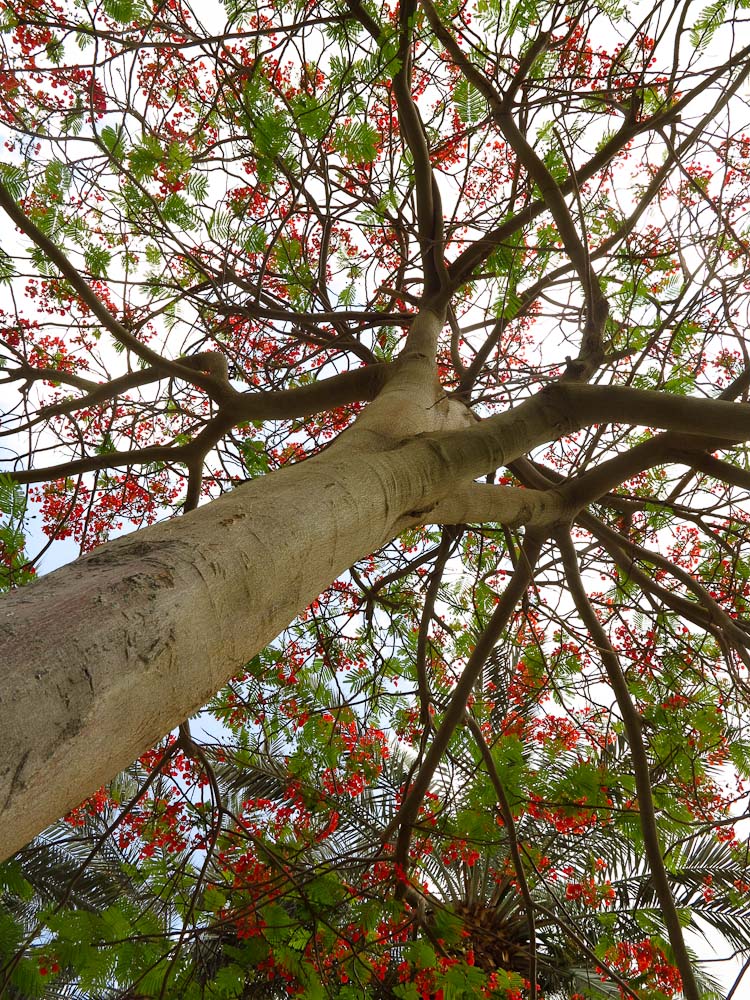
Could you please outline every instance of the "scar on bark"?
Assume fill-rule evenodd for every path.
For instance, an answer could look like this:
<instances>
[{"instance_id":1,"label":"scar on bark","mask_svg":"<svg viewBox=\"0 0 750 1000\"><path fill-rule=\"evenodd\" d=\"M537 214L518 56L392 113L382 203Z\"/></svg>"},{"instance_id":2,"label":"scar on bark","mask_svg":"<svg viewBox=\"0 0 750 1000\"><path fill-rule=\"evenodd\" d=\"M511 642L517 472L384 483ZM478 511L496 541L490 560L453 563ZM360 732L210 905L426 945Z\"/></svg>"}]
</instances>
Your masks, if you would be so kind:
<instances>
[{"instance_id":1,"label":"scar on bark","mask_svg":"<svg viewBox=\"0 0 750 1000\"><path fill-rule=\"evenodd\" d=\"M17 787L20 783L20 777L30 753L28 749L23 755L14 772L7 795L3 803L2 810L6 809L15 792Z\"/></svg>"}]
</instances>

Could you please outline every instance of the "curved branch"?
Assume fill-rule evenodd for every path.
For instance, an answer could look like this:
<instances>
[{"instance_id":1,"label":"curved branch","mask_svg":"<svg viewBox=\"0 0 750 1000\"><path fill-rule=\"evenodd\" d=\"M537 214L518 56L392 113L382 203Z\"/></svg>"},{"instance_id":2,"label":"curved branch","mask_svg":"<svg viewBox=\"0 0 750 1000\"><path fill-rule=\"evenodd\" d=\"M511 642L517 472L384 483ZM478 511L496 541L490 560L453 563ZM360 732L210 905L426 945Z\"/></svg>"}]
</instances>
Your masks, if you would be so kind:
<instances>
[{"instance_id":1,"label":"curved branch","mask_svg":"<svg viewBox=\"0 0 750 1000\"><path fill-rule=\"evenodd\" d=\"M201 372L194 372L177 362L166 359L141 342L110 312L62 250L37 227L18 205L4 184L0 181L0 204L15 225L30 238L75 290L82 301L116 341L151 365L169 375L185 379L202 388L217 401L223 399L225 387L221 380Z\"/></svg>"},{"instance_id":2,"label":"curved branch","mask_svg":"<svg viewBox=\"0 0 750 1000\"><path fill-rule=\"evenodd\" d=\"M430 574L430 579L422 611L417 639L416 658L416 669L420 708L420 723L423 727L422 746L432 726L430 711L431 699L427 668L428 633L444 571L455 544L461 537L462 529L454 530L444 527L435 562Z\"/></svg>"},{"instance_id":3,"label":"curved branch","mask_svg":"<svg viewBox=\"0 0 750 1000\"><path fill-rule=\"evenodd\" d=\"M577 170L575 177L570 176L558 185L562 195L570 194L575 187L588 181L607 165L628 143L642 133L662 128L679 120L685 109L728 71L740 66L741 70L733 82L723 90L721 96L676 149L678 156L683 157L696 138L715 117L744 83L750 73L750 46L745 46L691 91L680 98L669 108L658 112L649 119L638 122L626 119L620 129L608 139L592 158ZM458 288L470 278L475 268L486 259L495 248L531 222L547 208L543 198L526 206L462 252L448 268L452 289ZM674 167L671 156L651 181L641 202L642 207L630 218L629 229L633 227L658 188L663 184L666 173ZM448 49L448 42L455 43L436 15L434 24L430 11L429 0L422 1L433 29ZM495 94L493 86L478 69L469 63L472 82L483 94L488 86Z\"/></svg>"},{"instance_id":4,"label":"curved branch","mask_svg":"<svg viewBox=\"0 0 750 1000\"><path fill-rule=\"evenodd\" d=\"M397 365L387 362L379 363L339 374L291 389L252 393L237 393L227 410L237 422L244 420L281 420L309 416L322 411L356 402L373 400L396 370Z\"/></svg>"},{"instance_id":5,"label":"curved branch","mask_svg":"<svg viewBox=\"0 0 750 1000\"><path fill-rule=\"evenodd\" d=\"M687 465L695 469L715 468L714 477L750 488L750 473L733 467L727 463L711 458L695 447L709 447L717 442L667 431L634 446L625 452L600 463L594 468L560 485L560 492L576 510L580 510L604 496L616 487L647 469L668 462Z\"/></svg>"},{"instance_id":6,"label":"curved branch","mask_svg":"<svg viewBox=\"0 0 750 1000\"><path fill-rule=\"evenodd\" d=\"M416 9L416 0L406 0L399 5L399 42L397 55L398 69L393 78L393 92L395 96L402 135L413 158L415 191L417 204L417 223L424 276L424 290L427 295L438 293L447 286L447 271L444 259L442 201L430 160L429 146L426 132L411 92L411 49L413 42L413 22ZM359 0L349 0L349 8L376 41L380 40L383 32L377 22L367 14Z\"/></svg>"},{"instance_id":7,"label":"curved branch","mask_svg":"<svg viewBox=\"0 0 750 1000\"><path fill-rule=\"evenodd\" d=\"M93 455L38 470L14 471L7 473L18 484L35 483L110 468L170 460L188 465L190 483L188 493L192 507L196 505L200 471L206 454L234 424L247 420L280 420L306 416L354 402L374 399L395 369L394 365L385 362L377 365L339 374L312 384L288 390L242 394L233 389L231 399L194 439L186 445L156 445L130 451ZM117 384L116 392L161 377L153 368L145 372L132 374L144 377L130 381L128 376L108 384L85 398L57 404L42 411L40 417L54 416L87 406L106 397L103 393Z\"/></svg>"},{"instance_id":8,"label":"curved branch","mask_svg":"<svg viewBox=\"0 0 750 1000\"><path fill-rule=\"evenodd\" d=\"M464 717L469 698L487 659L510 621L518 603L530 584L542 547L543 539L529 533L524 542L519 563L502 595L490 621L478 639L474 649L457 683L437 731L421 766L405 795L400 808L381 836L385 843L398 830L394 861L405 869L413 826L416 822L421 804L454 732Z\"/></svg>"},{"instance_id":9,"label":"curved branch","mask_svg":"<svg viewBox=\"0 0 750 1000\"><path fill-rule=\"evenodd\" d=\"M676 396L654 390L641 390L625 386L591 385L571 381L553 383L517 406L460 430L429 434L432 446L443 452L457 477L477 477L508 465L539 446L592 425L611 423L657 427L684 435L680 443L690 442L692 451L750 439L750 405L717 399ZM696 428L710 428L711 437L696 434Z\"/></svg>"},{"instance_id":10,"label":"curved branch","mask_svg":"<svg viewBox=\"0 0 750 1000\"><path fill-rule=\"evenodd\" d=\"M517 487L472 483L465 486L454 488L449 496L438 502L425 518L424 523L437 524L466 524L494 522L510 527L527 527L539 530L568 522L571 518L573 509L557 489L536 490Z\"/></svg>"},{"instance_id":11,"label":"curved branch","mask_svg":"<svg viewBox=\"0 0 750 1000\"><path fill-rule=\"evenodd\" d=\"M38 368L31 365L27 361L22 361L17 368L3 370L8 377L3 379L3 383L10 383L23 380L29 383L42 380L59 383L72 386L86 392L95 390L97 383L92 380L84 378L74 373L59 370L55 368L45 367ZM25 389L19 389L21 393Z\"/></svg>"},{"instance_id":12,"label":"curved branch","mask_svg":"<svg viewBox=\"0 0 750 1000\"><path fill-rule=\"evenodd\" d=\"M125 467L168 461L190 465L202 459L219 438L232 424L220 414L211 420L201 432L191 441L184 445L176 446L171 444L150 446L127 452L118 452L92 455L38 470L34 469L23 471L9 471L5 474L12 480L20 484L33 484L110 468Z\"/></svg>"},{"instance_id":13,"label":"curved branch","mask_svg":"<svg viewBox=\"0 0 750 1000\"><path fill-rule=\"evenodd\" d=\"M604 546L618 566L645 591L658 595L666 606L713 634L722 645L722 638L736 649L750 670L750 622L731 618L692 575L661 555L625 538L590 514L584 514L576 520L584 527ZM660 585L647 573L635 566L633 562L636 558L664 570L677 580L696 597L696 604ZM616 547L621 553L620 557L612 550Z\"/></svg>"},{"instance_id":14,"label":"curved branch","mask_svg":"<svg viewBox=\"0 0 750 1000\"><path fill-rule=\"evenodd\" d=\"M702 453L688 453L683 460L694 469L714 479L731 485L750 490L750 470L739 468L708 454Z\"/></svg>"},{"instance_id":15,"label":"curved branch","mask_svg":"<svg viewBox=\"0 0 750 1000\"><path fill-rule=\"evenodd\" d=\"M580 573L575 549L569 534L557 539L570 592L579 614L596 647L608 677L619 708L631 753L637 793L640 806L639 816L646 855L651 871L655 891L661 906L671 945L682 980L682 989L686 1000L700 1000L701 995L693 972L691 960L685 943L679 916L671 890L659 839L657 816L652 794L649 763L642 737L642 720L632 699L616 653L588 598Z\"/></svg>"}]
</instances>

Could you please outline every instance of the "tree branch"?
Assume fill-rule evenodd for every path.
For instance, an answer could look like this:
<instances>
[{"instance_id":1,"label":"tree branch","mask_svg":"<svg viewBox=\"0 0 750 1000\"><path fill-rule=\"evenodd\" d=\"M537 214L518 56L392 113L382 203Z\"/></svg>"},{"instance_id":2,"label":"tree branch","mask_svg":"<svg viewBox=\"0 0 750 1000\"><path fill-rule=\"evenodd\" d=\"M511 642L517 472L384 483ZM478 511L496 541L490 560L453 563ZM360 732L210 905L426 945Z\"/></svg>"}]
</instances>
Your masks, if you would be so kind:
<instances>
[{"instance_id":1,"label":"tree branch","mask_svg":"<svg viewBox=\"0 0 750 1000\"><path fill-rule=\"evenodd\" d=\"M420 706L420 722L423 728L422 743L424 745L432 725L430 710L431 700L427 665L428 633L445 567L457 541L460 539L462 531L443 528L442 535L435 562L430 574L430 578L422 611L417 639L416 658L416 669Z\"/></svg>"},{"instance_id":2,"label":"tree branch","mask_svg":"<svg viewBox=\"0 0 750 1000\"><path fill-rule=\"evenodd\" d=\"M218 401L224 397L225 385L221 380L201 372L195 372L177 362L167 360L140 341L115 317L92 290L88 283L67 257L31 220L17 204L4 184L0 181L0 204L15 225L30 238L75 290L79 297L114 338L119 343L151 365L169 375L190 381L201 388Z\"/></svg>"},{"instance_id":3,"label":"tree branch","mask_svg":"<svg viewBox=\"0 0 750 1000\"><path fill-rule=\"evenodd\" d=\"M701 96L729 70L746 63L732 83L722 91L722 95L677 148L678 155L683 157L697 137L740 88L750 73L750 63L746 62L750 53L750 46L746 46L714 71L698 86L675 102L671 107L658 112L649 119L637 122L626 119L620 129L610 137L588 162L577 169L575 177L570 176L558 185L562 195L570 194L575 187L588 181L607 165L630 141L642 133L659 129L678 120L689 105ZM547 206L543 198L523 208L461 253L448 268L452 289L457 288L470 279L474 270L497 247L534 220ZM671 158L660 169L649 185L629 228L633 228L646 206L650 202L674 164ZM472 82L479 89L492 85L479 70L472 66ZM443 44L453 40L437 18L436 25L430 20L431 25ZM422 0L429 17L429 0ZM435 27L442 28L442 36Z\"/></svg>"},{"instance_id":4,"label":"tree branch","mask_svg":"<svg viewBox=\"0 0 750 1000\"><path fill-rule=\"evenodd\" d=\"M553 488L548 490L533 490L517 487L473 483L463 486L457 486L429 512L423 523L442 524L483 524L489 522L499 523L507 527L526 527L538 530L569 522L574 508L562 499L561 492Z\"/></svg>"},{"instance_id":5,"label":"tree branch","mask_svg":"<svg viewBox=\"0 0 750 1000\"><path fill-rule=\"evenodd\" d=\"M478 639L474 649L456 685L441 722L417 775L406 792L399 811L383 832L382 839L384 843L398 830L394 859L406 872L411 834L426 792L450 742L453 733L464 717L467 703L487 659L510 621L518 603L530 584L544 540L530 533L525 539L519 563L502 595L490 621Z\"/></svg>"},{"instance_id":6,"label":"tree branch","mask_svg":"<svg viewBox=\"0 0 750 1000\"><path fill-rule=\"evenodd\" d=\"M685 944L680 921L664 863L658 832L658 824L652 793L649 763L642 737L642 721L632 699L616 653L588 598L580 573L575 548L569 535L559 535L557 539L570 592L579 614L596 647L607 674L621 714L631 754L640 809L639 816L646 855L651 871L655 891L661 906L670 941L682 980L682 987L686 1000L700 1000L701 995L693 972L691 960Z\"/></svg>"}]
</instances>

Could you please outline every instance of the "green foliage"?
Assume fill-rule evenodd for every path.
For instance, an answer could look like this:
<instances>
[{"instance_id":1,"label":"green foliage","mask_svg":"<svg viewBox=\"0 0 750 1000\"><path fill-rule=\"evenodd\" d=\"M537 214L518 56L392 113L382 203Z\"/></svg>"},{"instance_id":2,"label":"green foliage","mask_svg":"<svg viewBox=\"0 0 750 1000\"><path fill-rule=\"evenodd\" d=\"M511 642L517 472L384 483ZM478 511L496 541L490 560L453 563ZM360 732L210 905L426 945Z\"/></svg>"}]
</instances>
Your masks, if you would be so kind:
<instances>
[{"instance_id":1,"label":"green foliage","mask_svg":"<svg viewBox=\"0 0 750 1000\"><path fill-rule=\"evenodd\" d=\"M119 162L122 158L125 147L125 137L122 131L107 125L101 130L100 137L102 142L114 160ZM136 154L136 163L138 160L138 154Z\"/></svg>"},{"instance_id":2,"label":"green foliage","mask_svg":"<svg viewBox=\"0 0 750 1000\"><path fill-rule=\"evenodd\" d=\"M129 167L135 179L141 181L149 179L153 174L164 158L164 151L161 141L154 135L144 135L140 143L132 147L128 155L128 161Z\"/></svg>"},{"instance_id":3,"label":"green foliage","mask_svg":"<svg viewBox=\"0 0 750 1000\"><path fill-rule=\"evenodd\" d=\"M15 200L19 200L23 195L27 180L27 176L24 170L18 165L0 162L0 179L7 189L9 193Z\"/></svg>"},{"instance_id":4,"label":"green foliage","mask_svg":"<svg viewBox=\"0 0 750 1000\"><path fill-rule=\"evenodd\" d=\"M335 148L352 164L364 164L371 163L376 157L379 141L379 135L376 129L364 121L336 127L333 139Z\"/></svg>"},{"instance_id":5,"label":"green foliage","mask_svg":"<svg viewBox=\"0 0 750 1000\"><path fill-rule=\"evenodd\" d=\"M468 124L474 124L482 120L487 114L487 103L482 94L478 91L465 79L460 79L453 93L453 100L462 121Z\"/></svg>"},{"instance_id":6,"label":"green foliage","mask_svg":"<svg viewBox=\"0 0 750 1000\"><path fill-rule=\"evenodd\" d=\"M103 7L107 14L120 24L128 24L134 21L140 12L140 4L135 0L104 0Z\"/></svg>"},{"instance_id":7,"label":"green foliage","mask_svg":"<svg viewBox=\"0 0 750 1000\"><path fill-rule=\"evenodd\" d=\"M738 10L744 10L750 8L749 0L715 0L701 11L691 30L691 41L696 48L703 49L707 47L720 27Z\"/></svg>"},{"instance_id":8,"label":"green foliage","mask_svg":"<svg viewBox=\"0 0 750 1000\"><path fill-rule=\"evenodd\" d=\"M315 95L301 93L295 97L293 104L296 123L302 135L316 141L320 140L330 132L333 122L327 105L319 101Z\"/></svg>"},{"instance_id":9,"label":"green foliage","mask_svg":"<svg viewBox=\"0 0 750 1000\"><path fill-rule=\"evenodd\" d=\"M0 247L0 283L9 283L10 279L15 275L16 271L15 265L12 256Z\"/></svg>"},{"instance_id":10,"label":"green foliage","mask_svg":"<svg viewBox=\"0 0 750 1000\"><path fill-rule=\"evenodd\" d=\"M24 531L24 521L26 513L26 496L24 490L6 474L0 472L0 592L25 584L34 579L34 569L28 565L25 551L26 539Z\"/></svg>"},{"instance_id":11,"label":"green foliage","mask_svg":"<svg viewBox=\"0 0 750 1000\"><path fill-rule=\"evenodd\" d=\"M63 59L64 51L64 44L59 38L54 38L45 44L45 49L47 57L52 64L59 65Z\"/></svg>"},{"instance_id":12,"label":"green foliage","mask_svg":"<svg viewBox=\"0 0 750 1000\"><path fill-rule=\"evenodd\" d=\"M198 228L200 221L196 212L186 199L177 193L171 192L165 199L161 207L161 213L165 222L171 223L186 231L192 231Z\"/></svg>"},{"instance_id":13,"label":"green foliage","mask_svg":"<svg viewBox=\"0 0 750 1000\"><path fill-rule=\"evenodd\" d=\"M263 113L253 121L252 134L259 167L259 177L263 182L268 183L272 181L276 173L275 159L283 155L288 148L289 140L289 122L286 116L275 109Z\"/></svg>"},{"instance_id":14,"label":"green foliage","mask_svg":"<svg viewBox=\"0 0 750 1000\"><path fill-rule=\"evenodd\" d=\"M249 477L253 478L256 476L266 474L269 470L268 455L267 457L265 442L259 439L248 437L241 443L240 447L243 458L245 468Z\"/></svg>"},{"instance_id":15,"label":"green foliage","mask_svg":"<svg viewBox=\"0 0 750 1000\"><path fill-rule=\"evenodd\" d=\"M85 253L85 257L86 267L93 277L97 277L106 278L111 261L111 253L103 247L97 246L90 246Z\"/></svg>"}]
</instances>

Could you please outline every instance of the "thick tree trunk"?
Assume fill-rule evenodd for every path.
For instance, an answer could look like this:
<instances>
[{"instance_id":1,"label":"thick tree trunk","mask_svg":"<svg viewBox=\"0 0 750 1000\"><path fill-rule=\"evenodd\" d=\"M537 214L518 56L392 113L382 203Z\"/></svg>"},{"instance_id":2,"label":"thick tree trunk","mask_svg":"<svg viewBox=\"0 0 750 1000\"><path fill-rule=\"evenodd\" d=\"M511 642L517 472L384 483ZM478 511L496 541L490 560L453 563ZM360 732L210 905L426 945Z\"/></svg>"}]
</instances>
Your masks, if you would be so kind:
<instances>
[{"instance_id":1,"label":"thick tree trunk","mask_svg":"<svg viewBox=\"0 0 750 1000\"><path fill-rule=\"evenodd\" d=\"M82 800L200 707L342 572L408 527L436 517L442 522L478 518L543 528L570 520L578 508L574 496L552 489L545 492L481 487L471 482L476 476L510 462L548 440L600 420L654 423L684 436L708 422L714 434L733 439L750 438L748 408L727 402L670 397L621 387L557 385L482 423L438 388L432 362L441 316L426 310L413 322L405 350L378 396L352 427L318 457L252 482L189 514L106 544L92 554L3 599L0 605L0 729L6 741L0 769L0 858L5 857ZM583 476L578 503L587 503L612 485L604 467L599 481Z\"/></svg>"},{"instance_id":2,"label":"thick tree trunk","mask_svg":"<svg viewBox=\"0 0 750 1000\"><path fill-rule=\"evenodd\" d=\"M3 599L0 626L3 677L0 692L0 729L6 742L0 766L0 854L4 858L91 793L196 710L345 569L419 520L419 512L436 500L450 482L445 457L424 438L403 439L403 429L416 422L418 431L466 425L467 415L460 407L420 399L420 378L405 392L393 386L353 428L317 457L252 482L187 515L106 544L92 554Z\"/></svg>"}]
</instances>

